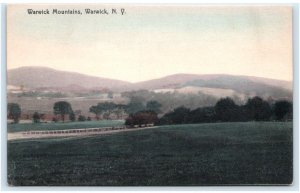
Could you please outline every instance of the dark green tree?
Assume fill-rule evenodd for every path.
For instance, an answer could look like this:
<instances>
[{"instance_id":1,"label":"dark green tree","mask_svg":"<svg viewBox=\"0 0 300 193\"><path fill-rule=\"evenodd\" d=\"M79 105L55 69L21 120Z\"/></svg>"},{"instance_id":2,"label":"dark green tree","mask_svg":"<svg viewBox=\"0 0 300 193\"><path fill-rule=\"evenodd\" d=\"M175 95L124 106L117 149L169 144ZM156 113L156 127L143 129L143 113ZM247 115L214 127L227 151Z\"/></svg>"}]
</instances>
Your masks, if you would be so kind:
<instances>
[{"instance_id":1,"label":"dark green tree","mask_svg":"<svg viewBox=\"0 0 300 193\"><path fill-rule=\"evenodd\" d=\"M103 112L103 116L105 119L109 119L109 118L112 112L116 107L116 104L112 102L106 102L104 103L100 103L98 104L99 108L103 110L104 114Z\"/></svg>"},{"instance_id":2,"label":"dark green tree","mask_svg":"<svg viewBox=\"0 0 300 193\"><path fill-rule=\"evenodd\" d=\"M269 104L261 98L256 96L257 97L250 98L245 105L245 110L246 108L247 115L250 120L261 121L265 121L270 120L270 118L272 114L271 108Z\"/></svg>"},{"instance_id":3,"label":"dark green tree","mask_svg":"<svg viewBox=\"0 0 300 193\"><path fill-rule=\"evenodd\" d=\"M239 113L239 106L235 104L235 103L231 98L227 97L225 98L221 98L216 104L214 108L215 108L216 118L217 120L225 122L235 121L239 121L238 120L237 114Z\"/></svg>"},{"instance_id":4,"label":"dark green tree","mask_svg":"<svg viewBox=\"0 0 300 193\"><path fill-rule=\"evenodd\" d=\"M183 106L181 106L168 113L167 113L160 119L159 124L183 124L188 123L188 118L190 111L191 110Z\"/></svg>"},{"instance_id":5,"label":"dark green tree","mask_svg":"<svg viewBox=\"0 0 300 193\"><path fill-rule=\"evenodd\" d=\"M123 113L124 115L125 111L127 105L121 104L117 104L116 107L113 112L117 117L118 119L122 119L123 117Z\"/></svg>"},{"instance_id":6,"label":"dark green tree","mask_svg":"<svg viewBox=\"0 0 300 193\"><path fill-rule=\"evenodd\" d=\"M152 101L148 101L146 105L146 110L153 111L157 113L157 114L160 113L161 113L161 109L160 109L162 106L159 102L151 100Z\"/></svg>"},{"instance_id":7,"label":"dark green tree","mask_svg":"<svg viewBox=\"0 0 300 193\"><path fill-rule=\"evenodd\" d=\"M292 103L288 101L284 100L279 101L275 102L274 107L274 111L276 120L292 119L293 107Z\"/></svg>"},{"instance_id":8,"label":"dark green tree","mask_svg":"<svg viewBox=\"0 0 300 193\"><path fill-rule=\"evenodd\" d=\"M204 123L215 122L216 120L215 110L214 107L202 107L200 108L195 109L191 111L190 110L188 121L190 123Z\"/></svg>"},{"instance_id":9,"label":"dark green tree","mask_svg":"<svg viewBox=\"0 0 300 193\"><path fill-rule=\"evenodd\" d=\"M95 106L91 106L89 110L96 115L96 119L99 120L101 114L103 113L104 118L108 119L110 115L115 108L117 108L116 104L112 102L106 102L104 103L99 103Z\"/></svg>"},{"instance_id":10,"label":"dark green tree","mask_svg":"<svg viewBox=\"0 0 300 193\"><path fill-rule=\"evenodd\" d=\"M128 114L133 114L137 112L145 110L145 107L143 103L138 101L133 101L129 103L128 104L125 110Z\"/></svg>"},{"instance_id":11,"label":"dark green tree","mask_svg":"<svg viewBox=\"0 0 300 193\"><path fill-rule=\"evenodd\" d=\"M14 120L14 123L18 123L19 121L19 119L21 115L21 109L19 105L20 104L14 103L8 103L7 107L8 113L8 118L10 118Z\"/></svg>"},{"instance_id":12,"label":"dark green tree","mask_svg":"<svg viewBox=\"0 0 300 193\"><path fill-rule=\"evenodd\" d=\"M32 122L33 120L33 123L40 123L41 116L40 115L38 112L35 112L33 115L32 120L33 118Z\"/></svg>"},{"instance_id":13,"label":"dark green tree","mask_svg":"<svg viewBox=\"0 0 300 193\"><path fill-rule=\"evenodd\" d=\"M89 110L89 112L96 114L95 115L96 120L99 120L101 118L99 117L103 110L98 107L100 106L97 105L95 106L91 106Z\"/></svg>"},{"instance_id":14,"label":"dark green tree","mask_svg":"<svg viewBox=\"0 0 300 193\"><path fill-rule=\"evenodd\" d=\"M56 115L61 115L61 118L64 123L65 120L65 115L67 114L69 115L74 112L73 111L70 103L69 103L65 101L58 101L60 102L56 102L53 107L54 113Z\"/></svg>"},{"instance_id":15,"label":"dark green tree","mask_svg":"<svg viewBox=\"0 0 300 193\"><path fill-rule=\"evenodd\" d=\"M82 121L80 122L86 121L86 117L82 115L79 115L78 117L78 121Z\"/></svg>"}]
</instances>

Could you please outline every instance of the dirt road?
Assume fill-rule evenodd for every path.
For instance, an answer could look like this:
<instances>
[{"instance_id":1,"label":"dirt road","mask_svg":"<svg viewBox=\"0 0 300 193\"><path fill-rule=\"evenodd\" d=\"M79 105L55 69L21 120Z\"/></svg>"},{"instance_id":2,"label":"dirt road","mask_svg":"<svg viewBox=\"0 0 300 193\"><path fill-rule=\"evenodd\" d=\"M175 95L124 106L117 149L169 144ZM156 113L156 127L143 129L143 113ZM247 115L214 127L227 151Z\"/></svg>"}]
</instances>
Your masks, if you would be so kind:
<instances>
[{"instance_id":1,"label":"dirt road","mask_svg":"<svg viewBox=\"0 0 300 193\"><path fill-rule=\"evenodd\" d=\"M153 126L149 127L135 128L115 127L97 128L79 129L59 130L36 131L18 132L8 133L8 137L7 135L8 140L27 139L49 138L66 137L76 137L96 135L112 134L115 133L132 131L143 130L152 128L156 128Z\"/></svg>"}]
</instances>

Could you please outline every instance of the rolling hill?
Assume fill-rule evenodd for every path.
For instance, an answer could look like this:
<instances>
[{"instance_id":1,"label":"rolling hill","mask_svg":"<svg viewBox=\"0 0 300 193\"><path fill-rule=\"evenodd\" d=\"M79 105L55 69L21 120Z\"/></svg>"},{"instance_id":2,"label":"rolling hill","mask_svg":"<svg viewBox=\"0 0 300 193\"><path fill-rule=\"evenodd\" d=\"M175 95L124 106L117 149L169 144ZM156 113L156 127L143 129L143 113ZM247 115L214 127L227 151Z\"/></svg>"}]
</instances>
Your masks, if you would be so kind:
<instances>
[{"instance_id":1,"label":"rolling hill","mask_svg":"<svg viewBox=\"0 0 300 193\"><path fill-rule=\"evenodd\" d=\"M255 95L266 97L271 96L275 98L292 98L292 83L293 82L252 76L240 76L220 74L208 74L204 75L192 74L176 74L156 79L134 83L106 78L85 75L78 73L61 71L43 67L22 67L20 68L8 70L8 85L13 86L18 86L22 85L26 88L33 89L49 89L49 88L60 91L65 91L74 92L83 90L87 92L94 89L100 90L105 89L115 92L119 92L137 90L147 90L151 91L164 90L169 92L173 92L177 91L187 93L201 92L205 94L222 96L222 90L225 94L229 92L239 96L244 95L250 96Z\"/></svg>"},{"instance_id":2,"label":"rolling hill","mask_svg":"<svg viewBox=\"0 0 300 193\"><path fill-rule=\"evenodd\" d=\"M22 67L20 68L8 70L7 81L9 85L18 86L22 85L27 88L31 89L42 88L50 88L65 91L69 91L69 90L73 91L85 89L102 89L109 88L113 90L126 89L131 84L128 82L104 78L85 75L78 73L55 70L50 68L42 67Z\"/></svg>"}]
</instances>

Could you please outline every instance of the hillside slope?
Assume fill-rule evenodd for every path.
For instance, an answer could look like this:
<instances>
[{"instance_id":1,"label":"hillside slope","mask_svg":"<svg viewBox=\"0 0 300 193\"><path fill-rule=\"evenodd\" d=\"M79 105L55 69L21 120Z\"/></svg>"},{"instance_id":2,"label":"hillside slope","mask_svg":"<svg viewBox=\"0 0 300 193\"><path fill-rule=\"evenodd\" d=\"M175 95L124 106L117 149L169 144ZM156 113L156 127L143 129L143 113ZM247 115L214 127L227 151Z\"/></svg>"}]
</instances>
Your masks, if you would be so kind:
<instances>
[{"instance_id":1,"label":"hillside slope","mask_svg":"<svg viewBox=\"0 0 300 193\"><path fill-rule=\"evenodd\" d=\"M73 92L85 90L87 92L95 89L99 90L104 89L116 92L120 92L136 90L145 90L154 91L158 89L179 89L194 92L192 89L184 89L192 87L199 88L204 94L213 95L219 95L220 89L225 89L236 92L236 95L251 96L256 95L264 97L271 96L275 98L292 98L292 82L288 81L278 80L259 77L247 76L241 76L218 74L199 75L195 74L176 74L156 79L134 83L118 80L106 78L85 75L78 73L61 71L43 67L22 67L16 69L8 70L8 85L20 87L22 85L30 90L40 88L49 89L49 88L60 91L66 91ZM214 94L214 90L218 93Z\"/></svg>"}]
</instances>

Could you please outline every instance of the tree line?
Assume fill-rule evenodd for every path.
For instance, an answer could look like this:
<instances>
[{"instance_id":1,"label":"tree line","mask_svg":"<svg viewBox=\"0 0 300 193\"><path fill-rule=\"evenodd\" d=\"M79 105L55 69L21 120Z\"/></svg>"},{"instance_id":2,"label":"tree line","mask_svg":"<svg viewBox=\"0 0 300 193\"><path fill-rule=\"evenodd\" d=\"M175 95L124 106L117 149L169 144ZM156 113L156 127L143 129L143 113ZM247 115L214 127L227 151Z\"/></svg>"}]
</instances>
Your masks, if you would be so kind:
<instances>
[{"instance_id":1,"label":"tree line","mask_svg":"<svg viewBox=\"0 0 300 193\"><path fill-rule=\"evenodd\" d=\"M256 121L267 121L278 120L276 121L292 120L293 106L291 102L285 100L281 100L277 101L273 104L270 104L266 101L261 98L256 96L247 100L247 102L243 105L237 105L232 99L228 97L219 99L215 105L215 106L202 107L192 110L183 106L177 108L172 111L167 113L162 117L158 120L157 124L177 124L200 123L223 122L233 122Z\"/></svg>"},{"instance_id":2,"label":"tree line","mask_svg":"<svg viewBox=\"0 0 300 193\"><path fill-rule=\"evenodd\" d=\"M123 114L133 114L137 112L146 110L155 112L156 114L161 112L160 110L161 104L156 101L149 101L144 104L143 102L136 100L132 100L127 104L116 104L112 102L105 102L94 105L89 108L89 112L95 114L95 119L99 121L102 116L102 119L110 119L111 114L117 115L117 119L123 119ZM53 104L53 114L56 116L51 120L54 122L60 121L65 122L67 115L70 121L76 121L76 117L75 113L70 103L66 101L59 101ZM15 103L8 103L8 118L13 119L14 123L18 123L21 116L21 108L19 104ZM37 112L33 112L32 119L33 123L39 123L42 118L44 114L41 114ZM86 117L83 115L78 115L77 121L90 121L92 117Z\"/></svg>"},{"instance_id":3,"label":"tree line","mask_svg":"<svg viewBox=\"0 0 300 193\"><path fill-rule=\"evenodd\" d=\"M104 119L108 119L113 112L118 118L122 118L122 114L124 113L129 116L126 119L125 124L133 126L135 125L154 124L164 125L165 124L177 124L200 123L223 122L263 121L270 121L275 120L279 121L288 120L292 120L293 107L292 103L286 100L280 100L271 104L261 98L256 96L248 99L246 103L242 105L237 105L232 98L228 97L219 99L214 106L201 107L194 109L190 109L183 106L178 107L158 118L158 114L161 113L161 105L158 101L151 100L145 103L139 100L132 99L128 104L117 104L110 102L99 103L90 107L88 112L95 114L95 119L99 120L101 116ZM53 112L55 116L52 121L56 122L59 120L56 115L60 115L60 121L65 122L65 116L69 116L69 121L76 121L76 117L74 112L70 103L65 101L58 101L53 106ZM14 123L18 123L21 115L21 107L16 103L8 103L8 118L14 119ZM32 117L33 123L39 123L42 116L42 114L35 112ZM92 117L86 117L82 115L78 115L77 121L90 121Z\"/></svg>"}]
</instances>

